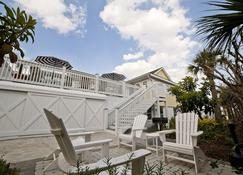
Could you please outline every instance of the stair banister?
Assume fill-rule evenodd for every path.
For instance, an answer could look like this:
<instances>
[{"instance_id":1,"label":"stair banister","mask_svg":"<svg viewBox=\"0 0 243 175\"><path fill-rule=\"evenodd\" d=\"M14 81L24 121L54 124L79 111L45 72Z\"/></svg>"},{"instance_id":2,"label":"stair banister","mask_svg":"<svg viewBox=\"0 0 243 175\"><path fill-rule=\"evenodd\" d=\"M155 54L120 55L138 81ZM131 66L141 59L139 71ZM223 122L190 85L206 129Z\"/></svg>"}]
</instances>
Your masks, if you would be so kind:
<instances>
[{"instance_id":1,"label":"stair banister","mask_svg":"<svg viewBox=\"0 0 243 175\"><path fill-rule=\"evenodd\" d=\"M156 85L157 84L159 83L153 83L152 85L143 92L137 96L137 98L132 98L134 99L124 105L123 107L117 109L121 110L128 106L129 105L133 102L138 98L140 97L144 94L149 90L153 88L152 87Z\"/></svg>"}]
</instances>

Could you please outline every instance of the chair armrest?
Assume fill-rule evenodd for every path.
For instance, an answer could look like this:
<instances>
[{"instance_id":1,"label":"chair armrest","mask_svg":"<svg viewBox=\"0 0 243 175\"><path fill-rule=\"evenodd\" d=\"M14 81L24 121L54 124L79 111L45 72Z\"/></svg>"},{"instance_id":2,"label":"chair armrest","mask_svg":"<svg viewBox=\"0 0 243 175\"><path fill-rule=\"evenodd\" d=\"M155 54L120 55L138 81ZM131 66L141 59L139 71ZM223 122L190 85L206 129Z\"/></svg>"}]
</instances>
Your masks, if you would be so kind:
<instances>
[{"instance_id":1,"label":"chair armrest","mask_svg":"<svg viewBox=\"0 0 243 175\"><path fill-rule=\"evenodd\" d=\"M191 134L192 142L192 146L195 147L197 146L197 137L202 134L203 134L203 131L199 131L195 133L193 133Z\"/></svg>"},{"instance_id":2,"label":"chair armrest","mask_svg":"<svg viewBox=\"0 0 243 175\"><path fill-rule=\"evenodd\" d=\"M204 133L202 132L204 131L199 131L195 133L192 133L191 135L192 137L196 137Z\"/></svg>"},{"instance_id":3,"label":"chair armrest","mask_svg":"<svg viewBox=\"0 0 243 175\"><path fill-rule=\"evenodd\" d=\"M132 131L139 131L147 129L145 128L134 128L136 129L132 129Z\"/></svg>"},{"instance_id":4,"label":"chair armrest","mask_svg":"<svg viewBox=\"0 0 243 175\"><path fill-rule=\"evenodd\" d=\"M176 132L176 130L174 129L170 130L166 130L156 132L159 134L170 134Z\"/></svg>"},{"instance_id":5,"label":"chair armrest","mask_svg":"<svg viewBox=\"0 0 243 175\"><path fill-rule=\"evenodd\" d=\"M170 130L158 131L159 136L162 142L166 142L166 134L170 134L175 132L175 129Z\"/></svg>"},{"instance_id":6,"label":"chair armrest","mask_svg":"<svg viewBox=\"0 0 243 175\"><path fill-rule=\"evenodd\" d=\"M74 146L74 149L77 150L96 146L101 146L105 144L110 144L108 143L112 142L112 139L104 139L106 140L102 140L94 141L86 142L80 145Z\"/></svg>"},{"instance_id":7,"label":"chair armrest","mask_svg":"<svg viewBox=\"0 0 243 175\"><path fill-rule=\"evenodd\" d=\"M73 133L69 133L69 136L84 136L88 135L95 134L95 132L91 131L87 132L81 132Z\"/></svg>"}]
</instances>

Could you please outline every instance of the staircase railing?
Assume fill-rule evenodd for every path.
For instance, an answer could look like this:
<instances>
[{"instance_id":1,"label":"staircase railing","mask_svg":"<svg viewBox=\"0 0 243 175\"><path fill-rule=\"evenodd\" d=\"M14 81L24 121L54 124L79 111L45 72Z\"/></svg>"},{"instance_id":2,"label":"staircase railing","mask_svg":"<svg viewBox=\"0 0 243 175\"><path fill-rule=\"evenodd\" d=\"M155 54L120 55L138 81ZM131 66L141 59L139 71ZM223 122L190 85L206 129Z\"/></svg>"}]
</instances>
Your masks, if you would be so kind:
<instances>
[{"instance_id":1,"label":"staircase railing","mask_svg":"<svg viewBox=\"0 0 243 175\"><path fill-rule=\"evenodd\" d=\"M126 98L114 108L110 109L108 113L108 126L110 126L115 123L115 110L123 108L123 106L127 105L131 101L144 91L145 91L145 87L142 87L127 98Z\"/></svg>"},{"instance_id":2,"label":"staircase railing","mask_svg":"<svg viewBox=\"0 0 243 175\"><path fill-rule=\"evenodd\" d=\"M115 127L116 133L119 129L123 130L130 127L132 124L135 117L139 114L145 113L155 102L161 94L165 93L165 87L160 83L155 83L140 92L141 93L134 94L134 96L128 99L126 103L124 103L120 106L119 106L114 110L110 112L108 116L109 120L109 126L115 123Z\"/></svg>"}]
</instances>

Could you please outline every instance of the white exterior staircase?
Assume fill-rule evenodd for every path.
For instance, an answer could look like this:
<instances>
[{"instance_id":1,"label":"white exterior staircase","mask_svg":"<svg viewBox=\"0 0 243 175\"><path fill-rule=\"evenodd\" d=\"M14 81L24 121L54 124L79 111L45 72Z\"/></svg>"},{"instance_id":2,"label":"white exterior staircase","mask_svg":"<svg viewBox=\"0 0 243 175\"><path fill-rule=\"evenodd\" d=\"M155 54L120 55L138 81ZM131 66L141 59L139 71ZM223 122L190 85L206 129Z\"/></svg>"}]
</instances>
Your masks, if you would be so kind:
<instances>
[{"instance_id":1,"label":"white exterior staircase","mask_svg":"<svg viewBox=\"0 0 243 175\"><path fill-rule=\"evenodd\" d=\"M146 88L144 87L140 89L123 102L113 109L108 113L108 129L116 130L117 133L119 131L118 130L122 132L131 127L133 123L134 119L137 115L146 113L149 108L159 99L159 95L161 98L161 95L165 94L165 87L163 84L159 83L154 83Z\"/></svg>"}]
</instances>

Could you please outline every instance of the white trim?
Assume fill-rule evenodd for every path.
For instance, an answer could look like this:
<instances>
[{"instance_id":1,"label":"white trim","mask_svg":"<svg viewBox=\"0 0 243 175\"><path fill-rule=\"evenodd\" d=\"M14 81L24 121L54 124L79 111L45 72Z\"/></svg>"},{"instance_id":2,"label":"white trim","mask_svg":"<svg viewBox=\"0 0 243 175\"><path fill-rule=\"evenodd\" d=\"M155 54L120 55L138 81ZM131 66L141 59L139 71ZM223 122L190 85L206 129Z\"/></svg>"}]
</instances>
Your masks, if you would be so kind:
<instances>
[{"instance_id":1,"label":"white trim","mask_svg":"<svg viewBox=\"0 0 243 175\"><path fill-rule=\"evenodd\" d=\"M78 97L82 96L84 98L97 99L101 100L105 100L107 96L105 95L95 93L78 91L72 90L68 90L56 88L34 85L19 83L12 82L6 81L1 81L0 79L0 89L8 90L21 91L28 92L32 92L46 94L52 94L54 93L58 95L66 96L70 96Z\"/></svg>"}]
</instances>

